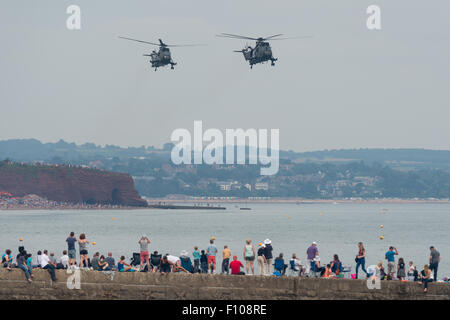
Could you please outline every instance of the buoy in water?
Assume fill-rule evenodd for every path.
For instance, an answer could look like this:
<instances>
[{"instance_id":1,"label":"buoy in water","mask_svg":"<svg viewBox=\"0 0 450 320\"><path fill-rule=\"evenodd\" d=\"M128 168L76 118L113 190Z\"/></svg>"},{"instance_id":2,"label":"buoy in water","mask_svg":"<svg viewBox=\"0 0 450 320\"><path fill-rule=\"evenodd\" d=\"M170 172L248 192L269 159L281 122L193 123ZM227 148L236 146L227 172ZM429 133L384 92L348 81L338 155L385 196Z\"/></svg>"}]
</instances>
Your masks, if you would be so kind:
<instances>
[{"instance_id":1,"label":"buoy in water","mask_svg":"<svg viewBox=\"0 0 450 320\"><path fill-rule=\"evenodd\" d=\"M92 242L93 245L96 245L96 242Z\"/></svg>"}]
</instances>

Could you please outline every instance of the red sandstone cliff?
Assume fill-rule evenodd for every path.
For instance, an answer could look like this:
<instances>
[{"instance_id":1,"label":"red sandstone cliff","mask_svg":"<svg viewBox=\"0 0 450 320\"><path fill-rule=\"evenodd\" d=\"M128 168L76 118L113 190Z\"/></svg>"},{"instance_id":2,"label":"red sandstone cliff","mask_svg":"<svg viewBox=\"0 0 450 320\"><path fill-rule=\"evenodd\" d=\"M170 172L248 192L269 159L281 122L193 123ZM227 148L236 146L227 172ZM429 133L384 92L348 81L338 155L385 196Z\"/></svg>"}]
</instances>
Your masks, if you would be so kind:
<instances>
[{"instance_id":1,"label":"red sandstone cliff","mask_svg":"<svg viewBox=\"0 0 450 320\"><path fill-rule=\"evenodd\" d=\"M128 206L146 206L147 202L141 198L135 188L132 178L127 174L75 167L63 166L24 165L8 162L0 162L0 191L5 191L10 193L14 196L23 196L29 194L35 194L50 200L66 202L79 203L84 202L89 203L114 204Z\"/></svg>"}]
</instances>

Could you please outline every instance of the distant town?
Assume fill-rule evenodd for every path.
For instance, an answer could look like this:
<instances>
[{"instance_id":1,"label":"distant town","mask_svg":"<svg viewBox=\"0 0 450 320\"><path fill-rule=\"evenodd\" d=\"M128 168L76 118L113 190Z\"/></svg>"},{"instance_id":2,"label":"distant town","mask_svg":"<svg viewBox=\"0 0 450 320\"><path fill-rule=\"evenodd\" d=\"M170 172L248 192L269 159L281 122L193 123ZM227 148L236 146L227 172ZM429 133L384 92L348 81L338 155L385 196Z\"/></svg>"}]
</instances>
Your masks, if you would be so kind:
<instances>
[{"instance_id":1,"label":"distant town","mask_svg":"<svg viewBox=\"0 0 450 320\"><path fill-rule=\"evenodd\" d=\"M43 165L56 165L73 166L125 173L132 176L137 190L141 196L148 198L187 199L216 199L220 198L261 199L286 198L315 199L372 199L387 198L410 199L450 199L450 151L444 151L413 149L385 149L329 150L307 153L297 153L290 151L280 151L280 168L278 174L271 176L260 176L259 165L174 165L170 160L171 144L167 144L161 149L151 147L125 148L114 146L97 146L93 144L78 145L62 141L44 144L36 140L9 140L0 142L0 157L28 163L37 163Z\"/></svg>"}]
</instances>

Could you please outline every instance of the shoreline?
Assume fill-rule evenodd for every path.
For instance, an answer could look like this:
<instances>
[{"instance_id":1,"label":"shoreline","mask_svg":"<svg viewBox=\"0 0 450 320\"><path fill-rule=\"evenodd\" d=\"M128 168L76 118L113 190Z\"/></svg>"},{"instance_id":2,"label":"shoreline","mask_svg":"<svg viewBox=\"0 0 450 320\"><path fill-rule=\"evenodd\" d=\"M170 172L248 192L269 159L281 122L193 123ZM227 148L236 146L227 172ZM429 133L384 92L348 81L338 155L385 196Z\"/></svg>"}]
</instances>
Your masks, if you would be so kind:
<instances>
[{"instance_id":1,"label":"shoreline","mask_svg":"<svg viewBox=\"0 0 450 320\"><path fill-rule=\"evenodd\" d=\"M363 204L361 203L368 204L418 204L431 203L429 204L437 203L450 204L450 199L314 199L292 198L251 199L238 198L234 199L184 199L146 198L145 200L150 204L159 202L164 203L228 203L232 204L243 203L247 204L250 203L264 203L295 204Z\"/></svg>"}]
</instances>

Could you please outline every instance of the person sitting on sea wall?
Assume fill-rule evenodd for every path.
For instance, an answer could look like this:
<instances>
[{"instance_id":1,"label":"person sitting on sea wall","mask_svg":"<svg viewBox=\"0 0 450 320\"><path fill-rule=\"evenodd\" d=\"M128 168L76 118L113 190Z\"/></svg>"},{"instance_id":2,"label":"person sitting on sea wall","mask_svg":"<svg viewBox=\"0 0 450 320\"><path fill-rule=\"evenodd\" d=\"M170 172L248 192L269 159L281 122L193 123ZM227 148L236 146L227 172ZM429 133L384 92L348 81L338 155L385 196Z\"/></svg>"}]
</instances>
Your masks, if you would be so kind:
<instances>
[{"instance_id":1,"label":"person sitting on sea wall","mask_svg":"<svg viewBox=\"0 0 450 320\"><path fill-rule=\"evenodd\" d=\"M67 253L67 250L63 250L63 255L60 257L58 265L63 269L68 269L69 265L70 258L69 257Z\"/></svg>"},{"instance_id":2,"label":"person sitting on sea wall","mask_svg":"<svg viewBox=\"0 0 450 320\"><path fill-rule=\"evenodd\" d=\"M330 278L334 275L332 275L331 264L327 264L327 267L326 265L325 271L323 275L324 278Z\"/></svg>"},{"instance_id":3,"label":"person sitting on sea wall","mask_svg":"<svg viewBox=\"0 0 450 320\"><path fill-rule=\"evenodd\" d=\"M125 256L122 255L120 258L120 261L118 263L118 271L121 272L133 272L135 271L130 264L125 261Z\"/></svg>"},{"instance_id":4,"label":"person sitting on sea wall","mask_svg":"<svg viewBox=\"0 0 450 320\"><path fill-rule=\"evenodd\" d=\"M114 270L115 268L115 260L112 256L112 252L108 252L108 256L105 259L105 260L108 264L108 267L104 270L111 271L109 270Z\"/></svg>"},{"instance_id":5,"label":"person sitting on sea wall","mask_svg":"<svg viewBox=\"0 0 450 320\"><path fill-rule=\"evenodd\" d=\"M32 268L41 268L42 253L40 249L37 253L36 260L36 264L32 266L34 267Z\"/></svg>"},{"instance_id":6,"label":"person sitting on sea wall","mask_svg":"<svg viewBox=\"0 0 450 320\"><path fill-rule=\"evenodd\" d=\"M91 263L93 270L100 271L99 261L100 259L100 254L101 253L97 252L93 255L92 261L91 259Z\"/></svg>"},{"instance_id":7,"label":"person sitting on sea wall","mask_svg":"<svg viewBox=\"0 0 450 320\"><path fill-rule=\"evenodd\" d=\"M159 269L162 275L163 274L167 274L171 272L171 265L168 260L167 257L167 255L165 255L161 260Z\"/></svg>"},{"instance_id":8,"label":"person sitting on sea wall","mask_svg":"<svg viewBox=\"0 0 450 320\"><path fill-rule=\"evenodd\" d=\"M322 267L320 263L320 259L319 254L317 251L315 257L313 260L313 264L314 270L312 271L320 273L320 276L324 276L323 275L325 271L325 267Z\"/></svg>"},{"instance_id":9,"label":"person sitting on sea wall","mask_svg":"<svg viewBox=\"0 0 450 320\"><path fill-rule=\"evenodd\" d=\"M11 250L9 249L8 248L2 256L2 263L3 267L7 268L9 270L13 270L11 269L13 260L11 253Z\"/></svg>"},{"instance_id":10,"label":"person sitting on sea wall","mask_svg":"<svg viewBox=\"0 0 450 320\"><path fill-rule=\"evenodd\" d=\"M245 266L238 260L237 256L233 256L233 260L230 264L231 272L232 275L245 275L245 273L241 271L241 267L242 268Z\"/></svg>"},{"instance_id":11,"label":"person sitting on sea wall","mask_svg":"<svg viewBox=\"0 0 450 320\"><path fill-rule=\"evenodd\" d=\"M409 266L407 274L409 282L410 281L418 281L418 279L419 275L415 265L414 265L413 261L409 261Z\"/></svg>"},{"instance_id":12,"label":"person sitting on sea wall","mask_svg":"<svg viewBox=\"0 0 450 320\"><path fill-rule=\"evenodd\" d=\"M299 276L302 276L303 272L303 268L301 264L301 260L296 256L296 253L294 253L293 252L292 257L290 261L290 264L294 266L293 270L299 272Z\"/></svg>"},{"instance_id":13,"label":"person sitting on sea wall","mask_svg":"<svg viewBox=\"0 0 450 320\"><path fill-rule=\"evenodd\" d=\"M32 271L31 268L28 267L26 262L27 256L28 256L26 251L24 250L18 254L16 258L17 266L19 268L23 271L26 277L27 281L31 283L32 282L31 277L33 277Z\"/></svg>"},{"instance_id":14,"label":"person sitting on sea wall","mask_svg":"<svg viewBox=\"0 0 450 320\"><path fill-rule=\"evenodd\" d=\"M43 254L41 256L41 268L48 271L51 277L52 281L56 282L57 280L55 274L55 266L51 263L50 259L47 254L47 250L44 250Z\"/></svg>"},{"instance_id":15,"label":"person sitting on sea wall","mask_svg":"<svg viewBox=\"0 0 450 320\"><path fill-rule=\"evenodd\" d=\"M421 284L423 283L424 287L424 292L426 293L428 290L428 284L429 282L433 282L433 277L432 272L429 267L428 265L424 265L424 270L421 271L422 277L421 281L418 283Z\"/></svg>"},{"instance_id":16,"label":"person sitting on sea wall","mask_svg":"<svg viewBox=\"0 0 450 320\"><path fill-rule=\"evenodd\" d=\"M157 252L159 251L154 251L150 256L150 261L151 271L153 272L157 272L159 269L161 263L162 255Z\"/></svg>"},{"instance_id":17,"label":"person sitting on sea wall","mask_svg":"<svg viewBox=\"0 0 450 320\"><path fill-rule=\"evenodd\" d=\"M188 252L185 250L183 250L180 254L181 267L182 267L190 273L194 272L193 271L193 268L191 260L189 256L188 257Z\"/></svg>"},{"instance_id":18,"label":"person sitting on sea wall","mask_svg":"<svg viewBox=\"0 0 450 320\"><path fill-rule=\"evenodd\" d=\"M284 275L287 267L287 264L284 263L283 253L280 253L278 257L275 259L274 264L274 269L280 273L282 275Z\"/></svg>"},{"instance_id":19,"label":"person sitting on sea wall","mask_svg":"<svg viewBox=\"0 0 450 320\"><path fill-rule=\"evenodd\" d=\"M386 274L383 266L381 261L379 261L376 268L375 269L375 277L381 280L384 280L386 278Z\"/></svg>"},{"instance_id":20,"label":"person sitting on sea wall","mask_svg":"<svg viewBox=\"0 0 450 320\"><path fill-rule=\"evenodd\" d=\"M341 261L339 260L339 256L336 254L334 254L333 259L334 260L330 262L332 272L337 276L341 273L342 273L343 269Z\"/></svg>"},{"instance_id":21,"label":"person sitting on sea wall","mask_svg":"<svg viewBox=\"0 0 450 320\"><path fill-rule=\"evenodd\" d=\"M101 255L99 259L98 264L100 271L107 271L107 269L109 265L106 260L104 256L105 255Z\"/></svg>"}]
</instances>

